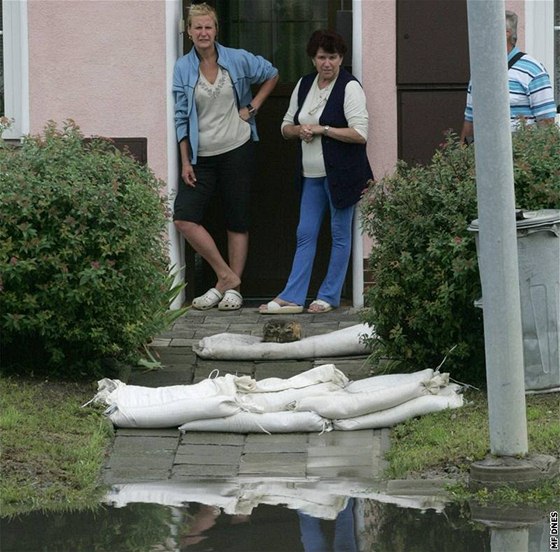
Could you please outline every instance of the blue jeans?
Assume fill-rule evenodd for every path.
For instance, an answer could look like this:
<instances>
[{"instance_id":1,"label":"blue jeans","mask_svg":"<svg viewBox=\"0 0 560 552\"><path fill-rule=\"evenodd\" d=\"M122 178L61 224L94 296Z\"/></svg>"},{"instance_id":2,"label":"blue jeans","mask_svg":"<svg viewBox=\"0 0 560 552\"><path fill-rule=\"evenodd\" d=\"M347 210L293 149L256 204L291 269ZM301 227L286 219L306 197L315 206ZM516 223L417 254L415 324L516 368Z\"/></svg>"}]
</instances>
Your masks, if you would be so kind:
<instances>
[{"instance_id":1,"label":"blue jeans","mask_svg":"<svg viewBox=\"0 0 560 552\"><path fill-rule=\"evenodd\" d=\"M300 524L301 540L305 552L327 552L331 551L338 552L357 552L357 547L354 526L353 508L354 504L354 499L350 498L346 507L338 515L335 522L335 529L334 542L331 547L328 543L321 527L321 520L300 512L298 514Z\"/></svg>"},{"instance_id":2,"label":"blue jeans","mask_svg":"<svg viewBox=\"0 0 560 552\"><path fill-rule=\"evenodd\" d=\"M280 299L300 305L305 303L310 281L320 228L327 209L330 209L330 217L332 241L330 258L327 272L316 297L325 301L335 307L339 306L342 289L350 257L352 240L352 223L354 211L354 206L342 209L337 209L332 205L327 178L321 178L304 178L301 201L299 222L297 230L297 244L291 272L284 290L279 295Z\"/></svg>"}]
</instances>

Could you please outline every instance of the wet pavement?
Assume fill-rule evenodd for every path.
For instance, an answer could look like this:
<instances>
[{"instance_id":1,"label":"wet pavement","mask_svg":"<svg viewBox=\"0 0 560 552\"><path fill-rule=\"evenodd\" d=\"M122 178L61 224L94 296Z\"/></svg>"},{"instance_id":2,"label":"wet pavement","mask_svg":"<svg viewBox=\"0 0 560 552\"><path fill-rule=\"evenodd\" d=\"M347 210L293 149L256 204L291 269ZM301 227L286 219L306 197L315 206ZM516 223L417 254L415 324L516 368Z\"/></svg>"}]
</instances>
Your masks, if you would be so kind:
<instances>
[{"instance_id":1,"label":"wet pavement","mask_svg":"<svg viewBox=\"0 0 560 552\"><path fill-rule=\"evenodd\" d=\"M297 478L300 482L345 477L355 480L380 480L386 465L383 457L389 446L389 429L383 429L348 432L276 434L232 434L208 432L192 432L182 435L176 429L117 429L113 448L104 470L104 481L109 484L169 480L177 482L193 479L249 477L254 478ZM273 317L260 315L255 307L232 312L221 312L215 309L203 312L191 309L166 332L153 341L152 348L163 367L156 370L133 369L126 383L144 386L163 386L198 383L217 370L219 374L249 375L258 380L271 377L288 378L317 366L332 363L352 381L372 374L366 355L335 358L316 358L303 360L245 361L204 360L196 356L191 347L203 337L226 332L262 336L263 323ZM352 308L343 307L323 314L303 314L291 318L301 323L304 336L324 334L360 323L359 314Z\"/></svg>"}]
</instances>

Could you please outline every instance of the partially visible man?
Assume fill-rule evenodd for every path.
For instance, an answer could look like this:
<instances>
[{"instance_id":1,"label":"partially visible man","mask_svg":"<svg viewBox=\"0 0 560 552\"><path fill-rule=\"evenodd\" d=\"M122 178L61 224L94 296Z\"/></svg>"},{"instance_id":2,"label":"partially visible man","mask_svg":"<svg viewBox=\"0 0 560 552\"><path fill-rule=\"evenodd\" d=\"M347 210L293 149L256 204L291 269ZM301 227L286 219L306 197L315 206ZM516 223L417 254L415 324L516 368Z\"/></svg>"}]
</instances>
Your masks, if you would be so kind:
<instances>
[{"instance_id":1,"label":"partially visible man","mask_svg":"<svg viewBox=\"0 0 560 552\"><path fill-rule=\"evenodd\" d=\"M521 119L528 124L549 124L554 122L557 108L554 100L553 91L549 75L543 65L530 56L520 51L516 46L518 17L513 11L506 11L506 34L508 58L508 71L511 130L515 131ZM461 134L461 142L472 142L473 134L472 82L468 84L467 103L465 111L463 128Z\"/></svg>"}]
</instances>

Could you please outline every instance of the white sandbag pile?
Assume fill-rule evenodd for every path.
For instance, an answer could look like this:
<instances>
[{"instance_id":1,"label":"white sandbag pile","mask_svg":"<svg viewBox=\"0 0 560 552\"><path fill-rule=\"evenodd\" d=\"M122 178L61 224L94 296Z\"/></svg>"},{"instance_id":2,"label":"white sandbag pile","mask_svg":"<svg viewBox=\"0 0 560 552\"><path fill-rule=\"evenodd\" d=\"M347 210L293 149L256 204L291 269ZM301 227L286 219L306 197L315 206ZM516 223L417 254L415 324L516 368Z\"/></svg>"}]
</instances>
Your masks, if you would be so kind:
<instances>
[{"instance_id":1,"label":"white sandbag pile","mask_svg":"<svg viewBox=\"0 0 560 552\"><path fill-rule=\"evenodd\" d=\"M463 398L459 385L449 383L449 376L430 369L410 374L386 375L376 376L352 382L333 364L325 364L287 379L271 378L257 381L250 377L229 375L209 378L197 384L152 388L126 385L118 380L103 379L98 382L98 392L92 401L108 405L105 413L115 426L126 428L152 428L177 427L184 432L190 431L246 433L261 432L269 433L316 432L390 427L407 419L432 412L462 406Z\"/></svg>"},{"instance_id":2,"label":"white sandbag pile","mask_svg":"<svg viewBox=\"0 0 560 552\"><path fill-rule=\"evenodd\" d=\"M261 337L251 335L223 333L206 337L200 340L198 344L193 346L193 351L200 357L206 359L239 360L321 358L367 354L369 350L364 342L364 336L370 336L374 332L368 324L359 324L347 328L320 335L307 337L297 341L286 343L263 342Z\"/></svg>"}]
</instances>

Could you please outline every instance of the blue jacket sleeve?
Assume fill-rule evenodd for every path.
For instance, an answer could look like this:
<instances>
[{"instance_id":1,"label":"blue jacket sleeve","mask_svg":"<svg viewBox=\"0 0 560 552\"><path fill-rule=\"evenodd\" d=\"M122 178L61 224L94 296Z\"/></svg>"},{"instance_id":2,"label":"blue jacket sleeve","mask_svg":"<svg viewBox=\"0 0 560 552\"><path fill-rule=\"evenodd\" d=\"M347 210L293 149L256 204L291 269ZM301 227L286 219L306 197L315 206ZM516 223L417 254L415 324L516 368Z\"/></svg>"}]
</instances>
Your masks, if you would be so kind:
<instances>
[{"instance_id":1,"label":"blue jacket sleeve","mask_svg":"<svg viewBox=\"0 0 560 552\"><path fill-rule=\"evenodd\" d=\"M177 140L179 142L188 136L188 124L189 112L188 99L182 77L182 73L178 63L176 63L174 69L172 91L174 96L175 108L175 121Z\"/></svg>"}]
</instances>

